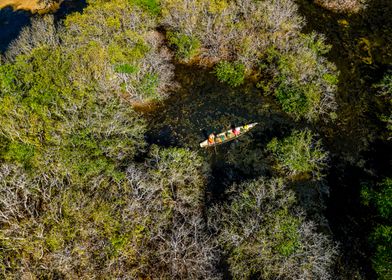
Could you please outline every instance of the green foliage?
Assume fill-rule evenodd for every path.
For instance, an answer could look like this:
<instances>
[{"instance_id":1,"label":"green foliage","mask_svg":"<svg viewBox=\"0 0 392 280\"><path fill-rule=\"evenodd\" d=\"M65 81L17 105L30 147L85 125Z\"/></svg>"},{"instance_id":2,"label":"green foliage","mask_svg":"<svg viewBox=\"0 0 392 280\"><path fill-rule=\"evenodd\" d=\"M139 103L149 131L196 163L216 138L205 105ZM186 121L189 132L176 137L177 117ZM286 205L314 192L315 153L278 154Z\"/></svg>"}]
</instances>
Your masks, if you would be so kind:
<instances>
[{"instance_id":1,"label":"green foliage","mask_svg":"<svg viewBox=\"0 0 392 280\"><path fill-rule=\"evenodd\" d=\"M243 64L236 62L221 61L216 65L215 70L214 70L218 78L221 82L225 82L229 84L230 86L235 87L242 85L244 83L245 75L245 67Z\"/></svg>"},{"instance_id":2,"label":"green foliage","mask_svg":"<svg viewBox=\"0 0 392 280\"><path fill-rule=\"evenodd\" d=\"M147 73L142 79L140 85L140 91L142 92L143 96L150 100L159 98L157 89L159 85L159 78L157 74Z\"/></svg>"},{"instance_id":3,"label":"green foliage","mask_svg":"<svg viewBox=\"0 0 392 280\"><path fill-rule=\"evenodd\" d=\"M268 93L273 92L284 111L288 112L297 119L305 118L309 120L316 120L323 115L330 117L336 106L333 94L338 83L338 74L334 65L327 63L319 63L322 59L321 55L326 53L329 49L323 39L312 33L308 35L302 35L297 39L298 47L292 52L283 52L273 47L267 49L265 56L260 65L261 71L269 73L274 79L266 81L261 80L258 84L261 87Z\"/></svg>"},{"instance_id":4,"label":"green foliage","mask_svg":"<svg viewBox=\"0 0 392 280\"><path fill-rule=\"evenodd\" d=\"M373 87L377 88L379 90L381 95L383 95L391 97L392 95L392 73L388 72L387 72L380 82Z\"/></svg>"},{"instance_id":5,"label":"green foliage","mask_svg":"<svg viewBox=\"0 0 392 280\"><path fill-rule=\"evenodd\" d=\"M5 69L12 70L16 78L11 92L8 88L0 88L1 93L0 98L0 118L2 135L13 141L18 141L23 144L37 148L36 151L42 151L42 147L47 144L56 144L64 133L64 122L67 108L80 106L82 102L88 100L83 93L76 90L67 78L67 74L70 68L70 62L65 60L60 49L39 48L32 51L30 55L22 55L18 56L13 64L0 65L0 73Z\"/></svg>"},{"instance_id":6,"label":"green foliage","mask_svg":"<svg viewBox=\"0 0 392 280\"><path fill-rule=\"evenodd\" d=\"M317 279L322 275L328 275L328 269L333 259L334 249L325 237L314 232L314 228L305 222L304 217L296 211L295 206L296 201L294 193L285 186L282 180L276 179L268 180L260 178L257 180L246 182L240 185L235 185L227 192L230 202L222 206L217 206L213 211L210 223L219 222L219 242L228 258L229 269L234 279L252 279L256 278L267 279L276 279L280 277L286 279L300 279L305 275L312 278Z\"/></svg>"},{"instance_id":7,"label":"green foliage","mask_svg":"<svg viewBox=\"0 0 392 280\"><path fill-rule=\"evenodd\" d=\"M133 74L138 72L139 71L138 67L137 67L133 65L127 64L123 64L115 66L115 71L118 73L129 74Z\"/></svg>"},{"instance_id":8,"label":"green foliage","mask_svg":"<svg viewBox=\"0 0 392 280\"><path fill-rule=\"evenodd\" d=\"M177 32L173 32L169 31L168 33L167 31L167 37L170 45L174 47L176 51L176 57L183 60L187 61L191 59L199 53L200 46L200 42L196 37L187 35L183 33Z\"/></svg>"},{"instance_id":9,"label":"green foliage","mask_svg":"<svg viewBox=\"0 0 392 280\"><path fill-rule=\"evenodd\" d=\"M362 188L361 195L364 205L375 206L378 216L375 220L376 221L376 225L370 237L370 241L374 249L374 254L372 258L373 267L380 279L390 279L392 275L392 227L391 223L392 215L392 178L387 178L379 184L377 190L371 190L366 186Z\"/></svg>"},{"instance_id":10,"label":"green foliage","mask_svg":"<svg viewBox=\"0 0 392 280\"><path fill-rule=\"evenodd\" d=\"M11 162L15 162L19 163L24 164L27 166L31 166L31 160L33 159L34 155L34 147L32 146L16 142L10 142L12 143L7 146L8 150L6 150L2 156L3 158L4 159Z\"/></svg>"},{"instance_id":11,"label":"green foliage","mask_svg":"<svg viewBox=\"0 0 392 280\"><path fill-rule=\"evenodd\" d=\"M323 75L323 78L328 84L333 85L337 85L339 80L338 81L338 76L335 74L333 74L327 73Z\"/></svg>"},{"instance_id":12,"label":"green foliage","mask_svg":"<svg viewBox=\"0 0 392 280\"><path fill-rule=\"evenodd\" d=\"M282 83L278 87L275 91L276 99L281 103L283 110L289 113L292 113L296 115L302 115L306 113L309 109L309 105L308 100L303 90L299 87Z\"/></svg>"},{"instance_id":13,"label":"green foliage","mask_svg":"<svg viewBox=\"0 0 392 280\"><path fill-rule=\"evenodd\" d=\"M18 81L17 80L16 71L15 66L14 68L12 64L3 64L5 65L0 65L0 88L3 93L8 93L16 89Z\"/></svg>"},{"instance_id":14,"label":"green foliage","mask_svg":"<svg viewBox=\"0 0 392 280\"><path fill-rule=\"evenodd\" d=\"M385 114L380 117L380 119L386 123L387 129L389 133L388 134L388 138L392 138L392 73L388 72L383 78L382 81L374 86L379 92L381 96L382 96L386 99L387 109L386 111L389 111L389 113Z\"/></svg>"},{"instance_id":15,"label":"green foliage","mask_svg":"<svg viewBox=\"0 0 392 280\"><path fill-rule=\"evenodd\" d=\"M392 276L392 226L382 225L378 225L375 229L372 234L371 239L375 247L375 254L372 259L373 267L380 279L385 280L390 279Z\"/></svg>"},{"instance_id":16,"label":"green foliage","mask_svg":"<svg viewBox=\"0 0 392 280\"><path fill-rule=\"evenodd\" d=\"M284 219L278 226L275 237L277 245L276 246L276 250L283 256L287 257L293 254L300 249L300 236L298 232L298 229L300 225L300 219L290 216L288 212L287 214L287 209L286 209L276 214L276 215Z\"/></svg>"},{"instance_id":17,"label":"green foliage","mask_svg":"<svg viewBox=\"0 0 392 280\"><path fill-rule=\"evenodd\" d=\"M325 166L328 155L322 148L320 141L316 141L311 131L307 129L302 131L295 131L288 137L282 140L278 140L277 138L272 139L267 146L267 149L272 152L276 159L277 163L278 169L285 171L288 175L308 174L312 174L313 177L318 178L322 176L321 171Z\"/></svg>"},{"instance_id":18,"label":"green foliage","mask_svg":"<svg viewBox=\"0 0 392 280\"><path fill-rule=\"evenodd\" d=\"M160 6L160 1L158 0L128 0L132 3L134 3L147 11L151 14L156 16L160 14L161 7Z\"/></svg>"}]
</instances>

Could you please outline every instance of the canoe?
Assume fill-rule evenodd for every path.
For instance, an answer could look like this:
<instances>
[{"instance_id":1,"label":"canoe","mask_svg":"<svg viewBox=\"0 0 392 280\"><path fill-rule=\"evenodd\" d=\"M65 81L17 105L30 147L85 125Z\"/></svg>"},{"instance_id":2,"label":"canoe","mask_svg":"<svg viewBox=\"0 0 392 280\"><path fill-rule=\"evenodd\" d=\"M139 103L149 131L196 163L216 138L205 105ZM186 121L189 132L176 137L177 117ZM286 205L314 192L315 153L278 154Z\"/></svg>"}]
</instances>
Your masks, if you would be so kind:
<instances>
[{"instance_id":1,"label":"canoe","mask_svg":"<svg viewBox=\"0 0 392 280\"><path fill-rule=\"evenodd\" d=\"M228 142L237 138L243 135L250 130L255 127L258 123L252 123L250 124L238 127L235 128L241 132L236 136L232 131L232 129L229 130L216 135L214 143L210 143L209 144L208 139L200 143L200 147L211 147L219 145Z\"/></svg>"}]
</instances>

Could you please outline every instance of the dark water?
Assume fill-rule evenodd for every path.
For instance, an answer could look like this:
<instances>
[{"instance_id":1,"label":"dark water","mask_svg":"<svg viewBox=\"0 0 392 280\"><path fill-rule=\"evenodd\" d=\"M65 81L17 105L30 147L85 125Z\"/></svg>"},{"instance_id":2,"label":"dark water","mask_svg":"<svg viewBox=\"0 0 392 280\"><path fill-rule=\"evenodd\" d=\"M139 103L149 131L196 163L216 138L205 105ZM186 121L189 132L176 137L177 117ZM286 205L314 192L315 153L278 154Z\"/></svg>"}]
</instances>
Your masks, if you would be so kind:
<instances>
[{"instance_id":1,"label":"dark water","mask_svg":"<svg viewBox=\"0 0 392 280\"><path fill-rule=\"evenodd\" d=\"M379 118L386 110L386 103L377 94L372 85L380 81L392 64L392 0L373 0L363 12L353 15L337 14L323 9L313 4L312 0L298 0L300 11L307 22L303 32L316 31L325 35L327 42L333 46L327 58L336 64L340 73L338 90L336 97L339 105L337 122L333 123L320 124L312 129L319 133L325 146L330 153L329 169L326 178L330 191L326 213L335 240L339 242L342 255L335 269L338 279L376 279L369 260L372 253L368 240L374 221L374 214L361 204L360 192L362 184L373 184L392 174L392 143L385 140L385 124ZM303 123L295 123L282 113L272 100L262 96L261 92L249 85L243 88L231 89L215 80L209 70L181 66L177 66L177 78L182 88L147 116L150 122L149 142L169 146L182 146L198 151L198 143L204 139L201 129L218 132L227 129L231 123L239 123L256 120L262 124L254 131L238 142L220 146L216 151L201 151L212 168L212 176L209 189L212 195L219 197L227 186L234 182L262 175L270 175L268 156L265 152L265 146L272 137L286 135L295 127L307 125Z\"/></svg>"},{"instance_id":2,"label":"dark water","mask_svg":"<svg viewBox=\"0 0 392 280\"><path fill-rule=\"evenodd\" d=\"M232 124L239 125L254 122L259 122L258 130L270 129L287 119L284 114L279 112L279 108L275 103L272 98L263 96L260 90L250 84L233 89L217 80L211 70L192 66L176 65L176 80L179 84L179 88L165 101L156 105L151 112L146 115L149 120L150 131L149 138L151 142L156 142L162 145L189 147L191 149L198 149L201 141L205 140L204 130L208 133L219 132L229 129Z\"/></svg>"},{"instance_id":3,"label":"dark water","mask_svg":"<svg viewBox=\"0 0 392 280\"><path fill-rule=\"evenodd\" d=\"M27 12L23 11L13 11L12 8L5 8L0 10L0 52L4 52L12 40L16 39L19 33L23 27L30 24L30 20L31 14Z\"/></svg>"},{"instance_id":4,"label":"dark water","mask_svg":"<svg viewBox=\"0 0 392 280\"><path fill-rule=\"evenodd\" d=\"M325 35L328 43L333 47L327 58L336 64L340 72L338 93L336 97L339 105L338 112L338 122L334 125L323 126L320 130L331 153L331 168L327 178L330 189L330 197L326 214L335 237L340 242L343 253L337 273L344 279L359 279L351 271L358 271L367 279L377 278L372 271L370 257L372 253L368 240L373 224L377 221L374 214L361 204L360 192L362 184L373 184L392 174L392 142L385 140L385 124L378 119L386 111L387 102L378 95L372 85L379 82L392 65L392 0L377 0L369 1L367 8L360 13L349 15L330 12L315 5L309 0L298 0L300 11L307 22L304 31L309 32L316 31Z\"/></svg>"},{"instance_id":5,"label":"dark water","mask_svg":"<svg viewBox=\"0 0 392 280\"><path fill-rule=\"evenodd\" d=\"M30 19L35 16L40 16L38 15L34 15L26 11L15 11L11 8L8 7L0 10L0 53L4 53L7 49L10 43L17 38L22 28L30 24ZM65 0L61 5L59 10L54 13L56 20L61 20L68 14L73 12L80 11L86 6L86 0Z\"/></svg>"},{"instance_id":6,"label":"dark water","mask_svg":"<svg viewBox=\"0 0 392 280\"><path fill-rule=\"evenodd\" d=\"M211 69L198 68L193 66L176 65L176 80L179 84L179 89L163 102L154 106L144 113L148 121L149 129L147 136L148 143L168 146L185 147L197 152L204 157L206 164L211 170L207 196L213 200L220 200L225 189L233 183L269 174L269 161L265 151L266 145L273 137L287 135L296 125L290 117L282 113L272 97L266 96L251 83L233 89L217 80ZM234 141L213 148L201 149L198 144L205 139L205 133L218 132L228 130L232 124L239 125L258 121L258 126L245 135Z\"/></svg>"}]
</instances>

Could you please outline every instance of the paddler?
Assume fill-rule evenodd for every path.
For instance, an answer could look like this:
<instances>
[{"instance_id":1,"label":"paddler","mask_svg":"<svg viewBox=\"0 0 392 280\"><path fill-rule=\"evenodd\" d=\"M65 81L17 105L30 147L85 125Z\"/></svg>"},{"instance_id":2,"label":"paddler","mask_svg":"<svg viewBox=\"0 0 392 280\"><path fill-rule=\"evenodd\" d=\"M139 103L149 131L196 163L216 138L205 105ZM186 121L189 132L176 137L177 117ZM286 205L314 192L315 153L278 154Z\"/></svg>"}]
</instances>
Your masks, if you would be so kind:
<instances>
[{"instance_id":1,"label":"paddler","mask_svg":"<svg viewBox=\"0 0 392 280\"><path fill-rule=\"evenodd\" d=\"M208 144L211 145L215 143L215 134L213 133L211 133L208 138Z\"/></svg>"},{"instance_id":2,"label":"paddler","mask_svg":"<svg viewBox=\"0 0 392 280\"><path fill-rule=\"evenodd\" d=\"M234 126L236 125L232 125L231 128L232 129L232 133L236 136L238 136L240 134L240 130L239 129Z\"/></svg>"}]
</instances>

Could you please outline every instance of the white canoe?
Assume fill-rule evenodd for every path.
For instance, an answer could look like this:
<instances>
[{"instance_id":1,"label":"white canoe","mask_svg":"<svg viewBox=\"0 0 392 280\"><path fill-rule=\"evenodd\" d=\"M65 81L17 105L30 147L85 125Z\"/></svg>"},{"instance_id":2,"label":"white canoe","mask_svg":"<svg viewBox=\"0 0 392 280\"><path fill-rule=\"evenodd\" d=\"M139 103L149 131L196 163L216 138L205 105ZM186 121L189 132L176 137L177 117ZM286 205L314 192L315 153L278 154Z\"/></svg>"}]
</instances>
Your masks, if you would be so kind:
<instances>
[{"instance_id":1,"label":"white canoe","mask_svg":"<svg viewBox=\"0 0 392 280\"><path fill-rule=\"evenodd\" d=\"M237 138L241 136L250 130L258 124L259 123L252 123L250 124L238 127L235 128L241 132L236 136L232 131L232 129L229 130L216 135L214 143L210 143L209 144L208 139L200 143L200 147L210 147L219 145L228 142Z\"/></svg>"}]
</instances>

